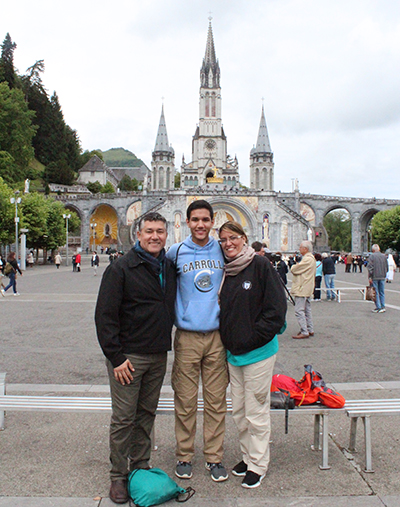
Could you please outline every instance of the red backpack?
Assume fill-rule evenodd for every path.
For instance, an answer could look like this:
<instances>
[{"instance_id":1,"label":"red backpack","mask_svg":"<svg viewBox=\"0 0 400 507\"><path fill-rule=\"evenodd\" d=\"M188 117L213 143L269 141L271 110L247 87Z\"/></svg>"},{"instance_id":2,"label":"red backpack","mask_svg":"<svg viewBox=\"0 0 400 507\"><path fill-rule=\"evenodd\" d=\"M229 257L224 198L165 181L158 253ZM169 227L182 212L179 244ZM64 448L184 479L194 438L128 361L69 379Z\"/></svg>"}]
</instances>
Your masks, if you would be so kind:
<instances>
[{"instance_id":1,"label":"red backpack","mask_svg":"<svg viewBox=\"0 0 400 507\"><path fill-rule=\"evenodd\" d=\"M292 399L294 399L297 406L309 404L320 403L331 408L342 408L345 403L344 397L332 389L328 388L320 373L313 370L311 365L304 365L305 373L302 379L298 381L288 376L279 374L274 375L272 379L271 392L283 392Z\"/></svg>"}]
</instances>

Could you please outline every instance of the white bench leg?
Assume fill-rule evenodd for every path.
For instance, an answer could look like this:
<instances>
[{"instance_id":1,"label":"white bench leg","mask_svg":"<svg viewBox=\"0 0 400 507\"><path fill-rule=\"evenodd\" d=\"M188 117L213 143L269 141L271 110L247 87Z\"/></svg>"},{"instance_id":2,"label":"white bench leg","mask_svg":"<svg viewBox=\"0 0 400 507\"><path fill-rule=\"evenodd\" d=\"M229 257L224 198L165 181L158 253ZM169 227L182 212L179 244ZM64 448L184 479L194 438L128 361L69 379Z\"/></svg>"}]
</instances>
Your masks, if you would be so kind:
<instances>
[{"instance_id":1,"label":"white bench leg","mask_svg":"<svg viewBox=\"0 0 400 507\"><path fill-rule=\"evenodd\" d=\"M349 451L355 451L356 449L356 441L357 425L358 417L351 417L351 423L350 436L349 447Z\"/></svg>"},{"instance_id":2,"label":"white bench leg","mask_svg":"<svg viewBox=\"0 0 400 507\"><path fill-rule=\"evenodd\" d=\"M314 419L314 439L313 450L322 450L321 446L320 429L320 422L321 422L319 414L315 414Z\"/></svg>"},{"instance_id":3,"label":"white bench leg","mask_svg":"<svg viewBox=\"0 0 400 507\"><path fill-rule=\"evenodd\" d=\"M321 415L322 431L322 463L323 464L318 467L322 470L328 470L331 468L328 463L328 447L329 443L328 436L329 438L328 432L329 430L328 415Z\"/></svg>"},{"instance_id":4,"label":"white bench leg","mask_svg":"<svg viewBox=\"0 0 400 507\"><path fill-rule=\"evenodd\" d=\"M375 471L372 468L372 452L371 429L371 425L370 416L365 416L363 418L365 438L365 445L366 461L366 465L365 472L372 473Z\"/></svg>"},{"instance_id":5,"label":"white bench leg","mask_svg":"<svg viewBox=\"0 0 400 507\"><path fill-rule=\"evenodd\" d=\"M0 395L3 396L5 395L5 383L6 373L0 373ZM5 428L5 419L4 415L5 413L3 409L1 412L0 410L0 430L4 430Z\"/></svg>"}]
</instances>

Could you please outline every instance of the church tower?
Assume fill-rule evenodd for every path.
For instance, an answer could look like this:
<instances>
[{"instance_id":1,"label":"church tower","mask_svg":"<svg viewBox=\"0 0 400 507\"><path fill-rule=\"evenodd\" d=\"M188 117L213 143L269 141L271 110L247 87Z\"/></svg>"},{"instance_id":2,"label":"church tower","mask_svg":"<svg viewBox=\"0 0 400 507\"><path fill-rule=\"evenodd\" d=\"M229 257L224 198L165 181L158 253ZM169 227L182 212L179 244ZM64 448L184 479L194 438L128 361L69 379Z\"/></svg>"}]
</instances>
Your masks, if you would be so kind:
<instances>
[{"instance_id":1,"label":"church tower","mask_svg":"<svg viewBox=\"0 0 400 507\"><path fill-rule=\"evenodd\" d=\"M169 145L165 119L164 112L164 107L162 104L162 109L154 151L152 153L152 160L151 164L152 172L151 190L169 190L174 188L175 168L175 153L173 148Z\"/></svg>"},{"instance_id":2,"label":"church tower","mask_svg":"<svg viewBox=\"0 0 400 507\"><path fill-rule=\"evenodd\" d=\"M269 191L274 191L274 168L273 155L270 144L264 111L264 106L262 106L262 111L257 142L255 147L253 147L250 153L250 189Z\"/></svg>"},{"instance_id":3,"label":"church tower","mask_svg":"<svg viewBox=\"0 0 400 507\"><path fill-rule=\"evenodd\" d=\"M220 182L226 185L234 186L239 184L238 165L237 159L231 159L227 153L227 141L222 124L221 104L220 69L216 55L211 22L210 18L205 55L203 59L200 76L199 122L192 140L192 162L186 164L182 162L181 186L185 188L204 185L208 182Z\"/></svg>"}]
</instances>

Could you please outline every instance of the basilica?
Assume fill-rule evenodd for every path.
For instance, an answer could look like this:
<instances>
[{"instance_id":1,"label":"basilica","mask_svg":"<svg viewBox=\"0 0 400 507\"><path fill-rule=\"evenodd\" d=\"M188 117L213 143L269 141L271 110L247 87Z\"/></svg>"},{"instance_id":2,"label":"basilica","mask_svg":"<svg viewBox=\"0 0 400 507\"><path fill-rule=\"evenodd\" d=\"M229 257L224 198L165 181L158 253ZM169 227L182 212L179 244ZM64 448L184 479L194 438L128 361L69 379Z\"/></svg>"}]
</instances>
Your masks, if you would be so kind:
<instances>
[{"instance_id":1,"label":"basilica","mask_svg":"<svg viewBox=\"0 0 400 507\"><path fill-rule=\"evenodd\" d=\"M323 223L324 216L334 209L343 208L349 212L352 222L352 251L358 254L369 249L368 226L374 214L399 204L398 201L336 197L300 193L297 184L289 193L275 192L274 187L274 161L264 111L262 107L257 139L250 151L250 188L240 186L238 160L228 155L227 138L222 124L221 105L220 66L216 55L211 20L208 27L206 48L200 73L199 121L192 138L192 152L190 161L182 160L180 171L180 188L175 188L175 153L168 139L164 108L162 108L150 169L146 169L141 176L143 183L140 191L110 194L59 196L66 208L76 211L81 219L81 234L80 245L82 249L112 246L126 250L130 248L135 239L135 230L138 219L149 211L157 211L164 215L170 224L167 246L183 240L190 233L186 223L186 209L193 200L205 199L211 203L215 213L213 235L217 237L219 227L227 220L235 220L243 226L250 241L261 240L271 251L292 252L297 250L301 241L307 239L312 241L316 251L328 250L328 239ZM115 185L116 174L98 159L87 164L80 172L80 179L83 184L89 181L109 181Z\"/></svg>"}]
</instances>

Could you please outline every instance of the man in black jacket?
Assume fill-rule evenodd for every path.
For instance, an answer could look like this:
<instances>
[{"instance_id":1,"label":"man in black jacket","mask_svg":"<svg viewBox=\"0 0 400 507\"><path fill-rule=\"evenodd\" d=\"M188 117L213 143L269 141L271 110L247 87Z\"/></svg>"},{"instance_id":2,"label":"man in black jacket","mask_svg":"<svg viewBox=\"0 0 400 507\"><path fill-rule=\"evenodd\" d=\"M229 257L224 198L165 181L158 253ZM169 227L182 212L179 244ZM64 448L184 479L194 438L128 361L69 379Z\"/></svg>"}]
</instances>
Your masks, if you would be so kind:
<instances>
[{"instance_id":1,"label":"man in black jacket","mask_svg":"<svg viewBox=\"0 0 400 507\"><path fill-rule=\"evenodd\" d=\"M329 301L331 300L335 300L335 294L334 290L335 286L335 276L336 272L334 259L325 252L322 255L322 268L324 277L325 285L327 289L327 295L326 299Z\"/></svg>"},{"instance_id":2,"label":"man in black jacket","mask_svg":"<svg viewBox=\"0 0 400 507\"><path fill-rule=\"evenodd\" d=\"M166 219L159 214L152 212L140 219L136 245L125 255L109 265L103 276L96 307L95 318L98 339L105 356L110 384L112 403L112 415L110 427L110 445L111 477L110 499L116 503L128 502L127 479L130 470L149 467L151 444L150 437L167 363L167 351L171 349L171 332L174 320L174 308L176 292L176 276L171 261L166 259L164 247L167 239Z\"/></svg>"}]
</instances>

